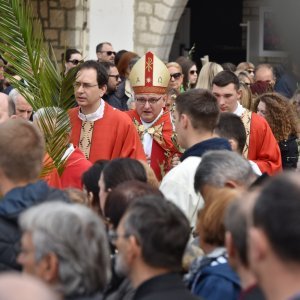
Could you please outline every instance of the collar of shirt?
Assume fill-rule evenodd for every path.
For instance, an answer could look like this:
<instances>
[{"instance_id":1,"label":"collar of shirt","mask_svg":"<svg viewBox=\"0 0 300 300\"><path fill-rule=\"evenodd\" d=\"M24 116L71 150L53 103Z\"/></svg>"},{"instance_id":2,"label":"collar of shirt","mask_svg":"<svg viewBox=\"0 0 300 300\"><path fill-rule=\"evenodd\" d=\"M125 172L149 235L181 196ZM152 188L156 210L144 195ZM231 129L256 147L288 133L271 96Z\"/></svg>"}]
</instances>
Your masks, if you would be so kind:
<instances>
[{"instance_id":1,"label":"collar of shirt","mask_svg":"<svg viewBox=\"0 0 300 300\"><path fill-rule=\"evenodd\" d=\"M89 121L93 122L102 118L103 118L105 105L105 102L101 97L100 101L100 105L98 109L94 112L90 114L87 115L83 114L79 109L78 116L82 121Z\"/></svg>"},{"instance_id":2,"label":"collar of shirt","mask_svg":"<svg viewBox=\"0 0 300 300\"><path fill-rule=\"evenodd\" d=\"M150 127L154 124L155 124L156 121L161 117L163 113L163 109L162 109L158 116L155 118L155 120L150 123L144 122L141 118L141 121L145 129L151 128Z\"/></svg>"},{"instance_id":3,"label":"collar of shirt","mask_svg":"<svg viewBox=\"0 0 300 300\"><path fill-rule=\"evenodd\" d=\"M245 111L245 108L238 102L238 105L236 109L233 113L239 116L240 118Z\"/></svg>"}]
</instances>

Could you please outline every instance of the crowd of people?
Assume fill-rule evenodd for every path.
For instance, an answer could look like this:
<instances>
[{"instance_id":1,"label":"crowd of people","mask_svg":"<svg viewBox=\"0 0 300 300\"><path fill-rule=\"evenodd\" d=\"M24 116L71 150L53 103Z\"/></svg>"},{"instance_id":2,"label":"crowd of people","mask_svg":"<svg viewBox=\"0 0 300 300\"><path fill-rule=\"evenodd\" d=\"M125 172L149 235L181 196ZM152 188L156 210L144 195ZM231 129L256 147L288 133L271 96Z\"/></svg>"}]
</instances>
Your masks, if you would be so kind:
<instances>
[{"instance_id":1,"label":"crowd of people","mask_svg":"<svg viewBox=\"0 0 300 300\"><path fill-rule=\"evenodd\" d=\"M141 56L125 49L115 53L112 43L104 42L96 46L95 60L85 60L78 49L67 49L63 56L62 77L66 76L71 69L75 70L73 106L62 119L51 118L45 123L45 116L57 115L61 107L43 107L35 111L26 99L5 77L5 61L1 59L0 80L0 196L0 298L92 300L186 299L229 300L245 299L292 300L300 299L300 233L297 229L300 212L300 176L298 172L299 98L297 67L293 67L293 73L277 74L273 65L265 63L255 65L248 61L239 64L204 61L202 68L189 58L181 56L175 61L164 62L151 51ZM48 167L52 159L47 147L49 130L55 136L57 122L64 122L69 129L62 136L64 167L62 171L53 168L45 174L41 171Z\"/></svg>"}]
</instances>

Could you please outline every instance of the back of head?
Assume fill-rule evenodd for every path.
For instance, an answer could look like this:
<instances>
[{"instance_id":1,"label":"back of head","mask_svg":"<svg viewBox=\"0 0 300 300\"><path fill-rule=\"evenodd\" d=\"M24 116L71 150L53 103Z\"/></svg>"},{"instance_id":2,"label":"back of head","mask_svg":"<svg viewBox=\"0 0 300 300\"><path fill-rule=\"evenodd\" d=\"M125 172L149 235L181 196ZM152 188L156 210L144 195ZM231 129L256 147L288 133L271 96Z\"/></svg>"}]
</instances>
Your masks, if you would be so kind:
<instances>
[{"instance_id":1,"label":"back of head","mask_svg":"<svg viewBox=\"0 0 300 300\"><path fill-rule=\"evenodd\" d=\"M29 209L22 214L19 220L20 226L23 232L27 232L32 234L32 239L35 251L35 259L38 263L43 257L49 253L55 254L58 260L58 268L56 282L58 291L62 292L65 297L70 296L91 295L97 292L102 291L108 282L110 274L110 264L108 243L104 224L94 212L85 206L78 204L70 204L59 202L52 202L35 206Z\"/></svg>"},{"instance_id":2,"label":"back of head","mask_svg":"<svg viewBox=\"0 0 300 300\"><path fill-rule=\"evenodd\" d=\"M214 186L218 188L225 187L229 181L233 182L237 185L246 187L250 185L254 179L254 174L250 163L239 154L238 153L226 150L216 150L214 151L209 151L204 154L195 174L195 178L194 185L195 191L201 191L204 185Z\"/></svg>"},{"instance_id":3,"label":"back of head","mask_svg":"<svg viewBox=\"0 0 300 300\"><path fill-rule=\"evenodd\" d=\"M233 72L229 71L221 71L213 78L212 83L212 84L217 86L220 87L224 87L230 84L234 84L236 90L240 89L239 88L239 80L238 78Z\"/></svg>"},{"instance_id":4,"label":"back of head","mask_svg":"<svg viewBox=\"0 0 300 300\"><path fill-rule=\"evenodd\" d=\"M201 88L210 90L212 89L212 85L213 79L219 72L223 71L223 70L222 66L214 62L208 62L204 64L200 71L197 83L196 88Z\"/></svg>"},{"instance_id":5,"label":"back of head","mask_svg":"<svg viewBox=\"0 0 300 300\"><path fill-rule=\"evenodd\" d=\"M214 199L206 203L203 209L199 211L197 220L196 231L202 241L209 245L217 247L221 247L225 245L225 231L224 218L227 207L235 200L238 194L236 190L228 189L222 189L222 191L216 191L214 194Z\"/></svg>"},{"instance_id":6,"label":"back of head","mask_svg":"<svg viewBox=\"0 0 300 300\"><path fill-rule=\"evenodd\" d=\"M41 171L45 148L44 141L38 129L33 126L30 122L20 119L16 119L14 120L10 119L0 125L0 169L9 180L13 182L17 182L21 181L25 182L29 182L37 179Z\"/></svg>"},{"instance_id":7,"label":"back of head","mask_svg":"<svg viewBox=\"0 0 300 300\"><path fill-rule=\"evenodd\" d=\"M87 60L78 67L78 73L83 70L86 69L93 69L96 71L97 81L99 87L102 87L108 83L108 75L103 65L96 61L92 60Z\"/></svg>"},{"instance_id":8,"label":"back of head","mask_svg":"<svg viewBox=\"0 0 300 300\"><path fill-rule=\"evenodd\" d=\"M104 216L108 219L115 229L117 228L119 223L127 208L130 204L138 198L145 195L153 195L163 197L163 194L159 190L144 182L139 181L135 180L129 180L131 181L126 181L120 184L108 194L105 204L104 211Z\"/></svg>"},{"instance_id":9,"label":"back of head","mask_svg":"<svg viewBox=\"0 0 300 300\"><path fill-rule=\"evenodd\" d=\"M238 149L237 149L240 154L242 154L246 141L246 131L243 123L240 117L232 113L226 112L220 114L219 121L215 130L215 133L221 137L224 138L229 139L227 140L234 139L237 143Z\"/></svg>"},{"instance_id":10,"label":"back of head","mask_svg":"<svg viewBox=\"0 0 300 300\"><path fill-rule=\"evenodd\" d=\"M124 224L125 232L134 235L141 248L141 255L144 262L149 266L153 268L164 268L173 271L181 270L182 257L190 235L190 227L189 222L181 210L174 204L158 196L145 196L131 203L124 217Z\"/></svg>"},{"instance_id":11,"label":"back of head","mask_svg":"<svg viewBox=\"0 0 300 300\"><path fill-rule=\"evenodd\" d=\"M190 117L193 128L200 130L213 131L218 121L219 115L219 109L216 97L208 90L200 89L193 89L186 92L180 94L176 99L176 109L179 115L184 114L188 115Z\"/></svg>"},{"instance_id":12,"label":"back of head","mask_svg":"<svg viewBox=\"0 0 300 300\"><path fill-rule=\"evenodd\" d=\"M129 75L128 70L129 72L129 64L131 60L131 59L135 58L139 58L138 54L135 53L130 51L128 51L122 55L117 65L117 68L121 77L128 77Z\"/></svg>"},{"instance_id":13,"label":"back of head","mask_svg":"<svg viewBox=\"0 0 300 300\"><path fill-rule=\"evenodd\" d=\"M227 71L235 72L237 70L237 66L234 64L230 62L224 62L226 63L222 63L221 65L224 70L229 70Z\"/></svg>"},{"instance_id":14,"label":"back of head","mask_svg":"<svg viewBox=\"0 0 300 300\"><path fill-rule=\"evenodd\" d=\"M257 198L253 211L253 226L257 227L263 230L270 244L272 249L280 260L289 263L300 263L300 228L299 224L300 204L300 187L299 183L300 178L298 173L287 173L278 175L269 179L261 190Z\"/></svg>"},{"instance_id":15,"label":"back of head","mask_svg":"<svg viewBox=\"0 0 300 300\"><path fill-rule=\"evenodd\" d=\"M44 283L36 278L32 277L28 275L16 273L2 273L0 276L0 300L20 300L18 299L26 300L59 300L59 297Z\"/></svg>"},{"instance_id":16,"label":"back of head","mask_svg":"<svg viewBox=\"0 0 300 300\"><path fill-rule=\"evenodd\" d=\"M113 189L119 184L125 181L132 180L138 180L143 182L147 182L146 172L142 164L137 160L129 158L119 158L111 161L104 167L103 172L103 177L106 189Z\"/></svg>"}]
</instances>

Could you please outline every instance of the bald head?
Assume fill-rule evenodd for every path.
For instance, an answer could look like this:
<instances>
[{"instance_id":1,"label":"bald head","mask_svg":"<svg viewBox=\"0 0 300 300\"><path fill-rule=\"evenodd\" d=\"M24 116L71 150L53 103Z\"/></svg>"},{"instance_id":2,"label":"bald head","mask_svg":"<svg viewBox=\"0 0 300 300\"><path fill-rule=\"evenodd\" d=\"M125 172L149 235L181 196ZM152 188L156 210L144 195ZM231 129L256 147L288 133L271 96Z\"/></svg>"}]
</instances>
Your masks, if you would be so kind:
<instances>
[{"instance_id":1,"label":"bald head","mask_svg":"<svg viewBox=\"0 0 300 300\"><path fill-rule=\"evenodd\" d=\"M2 123L8 120L10 116L9 115L9 103L8 96L6 94L2 93L0 93L0 123Z\"/></svg>"},{"instance_id":2,"label":"bald head","mask_svg":"<svg viewBox=\"0 0 300 300\"><path fill-rule=\"evenodd\" d=\"M28 275L15 273L5 273L0 276L0 300L20 300L18 299L26 300L41 300L39 299L48 300L59 300L58 295L57 295L41 281Z\"/></svg>"}]
</instances>

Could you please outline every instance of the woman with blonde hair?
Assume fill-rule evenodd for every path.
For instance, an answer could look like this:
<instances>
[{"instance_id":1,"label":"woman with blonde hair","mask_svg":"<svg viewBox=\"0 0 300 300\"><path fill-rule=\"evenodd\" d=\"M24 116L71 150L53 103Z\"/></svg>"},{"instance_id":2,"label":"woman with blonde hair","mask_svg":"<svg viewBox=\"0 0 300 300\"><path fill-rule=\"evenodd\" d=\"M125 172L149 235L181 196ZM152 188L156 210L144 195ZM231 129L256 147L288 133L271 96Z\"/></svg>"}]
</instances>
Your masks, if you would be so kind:
<instances>
[{"instance_id":1,"label":"woman with blonde hair","mask_svg":"<svg viewBox=\"0 0 300 300\"><path fill-rule=\"evenodd\" d=\"M222 66L214 62L206 62L201 69L199 74L197 83L196 88L200 88L205 89L212 90L212 83L213 79L219 72L223 71L223 70Z\"/></svg>"},{"instance_id":2,"label":"woman with blonde hair","mask_svg":"<svg viewBox=\"0 0 300 300\"><path fill-rule=\"evenodd\" d=\"M166 64L166 65L170 73L170 77L169 88L173 88L177 90L179 93L184 92L183 81L184 76L182 71L182 67L176 62L170 62Z\"/></svg>"},{"instance_id":3,"label":"woman with blonde hair","mask_svg":"<svg viewBox=\"0 0 300 300\"><path fill-rule=\"evenodd\" d=\"M297 168L298 157L297 132L297 118L293 109L293 107L289 102L289 100L280 94L275 92L271 93L266 93L259 96L256 100L254 106L254 111L261 116L265 118L269 125L279 145L281 153L282 161L282 165L283 169L293 169Z\"/></svg>"}]
</instances>

